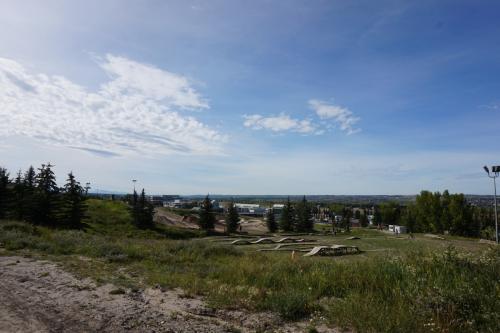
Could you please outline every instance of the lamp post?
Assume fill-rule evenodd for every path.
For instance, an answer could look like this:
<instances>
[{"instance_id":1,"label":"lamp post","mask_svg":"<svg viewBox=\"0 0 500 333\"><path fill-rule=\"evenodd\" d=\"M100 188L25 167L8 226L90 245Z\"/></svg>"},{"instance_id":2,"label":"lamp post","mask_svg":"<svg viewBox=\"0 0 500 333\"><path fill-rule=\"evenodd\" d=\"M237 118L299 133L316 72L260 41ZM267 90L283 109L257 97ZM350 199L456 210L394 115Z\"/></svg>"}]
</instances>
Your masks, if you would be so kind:
<instances>
[{"instance_id":1,"label":"lamp post","mask_svg":"<svg viewBox=\"0 0 500 333\"><path fill-rule=\"evenodd\" d=\"M484 169L488 175L488 177L493 179L494 187L494 200L495 220L495 237L497 245L499 243L498 232L498 219L497 204L496 183L496 179L499 175L500 171L500 166L492 166L492 170L491 174L487 166L484 166Z\"/></svg>"},{"instance_id":2,"label":"lamp post","mask_svg":"<svg viewBox=\"0 0 500 333\"><path fill-rule=\"evenodd\" d=\"M86 197L88 195L88 191L91 187L90 186L90 182L87 182L85 188L85 193Z\"/></svg>"},{"instance_id":3,"label":"lamp post","mask_svg":"<svg viewBox=\"0 0 500 333\"><path fill-rule=\"evenodd\" d=\"M134 193L133 191L134 194L136 190L135 189L135 185L137 181L138 180L134 179L132 180L133 184L133 189Z\"/></svg>"}]
</instances>

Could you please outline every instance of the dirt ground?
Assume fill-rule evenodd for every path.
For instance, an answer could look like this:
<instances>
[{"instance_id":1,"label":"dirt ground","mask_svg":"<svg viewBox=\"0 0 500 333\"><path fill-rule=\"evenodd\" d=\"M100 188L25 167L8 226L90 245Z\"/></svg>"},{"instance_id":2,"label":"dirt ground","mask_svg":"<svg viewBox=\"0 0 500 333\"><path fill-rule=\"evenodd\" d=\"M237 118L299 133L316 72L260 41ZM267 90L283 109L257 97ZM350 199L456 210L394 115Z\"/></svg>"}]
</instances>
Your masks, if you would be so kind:
<instances>
[{"instance_id":1,"label":"dirt ground","mask_svg":"<svg viewBox=\"0 0 500 333\"><path fill-rule=\"evenodd\" d=\"M192 229L200 229L195 218L183 217L165 209L155 209L155 222L166 225L171 226ZM251 234L262 234L268 231L265 223L262 219L246 217L242 217L240 225L241 225L241 232ZM215 230L219 232L225 232L225 224L223 218L216 221ZM193 213L193 216L196 216L196 213Z\"/></svg>"},{"instance_id":2,"label":"dirt ground","mask_svg":"<svg viewBox=\"0 0 500 333\"><path fill-rule=\"evenodd\" d=\"M10 256L0 256L0 332L177 332L254 332L258 331L277 332L307 332L307 323L283 323L276 315L265 313L251 314L240 311L215 310L207 307L200 298L184 298L181 290L166 290L159 288L153 288L140 291L123 290L110 285L97 286L93 281L76 277L63 270L54 263L27 258ZM325 327L317 327L319 332L336 332Z\"/></svg>"}]
</instances>

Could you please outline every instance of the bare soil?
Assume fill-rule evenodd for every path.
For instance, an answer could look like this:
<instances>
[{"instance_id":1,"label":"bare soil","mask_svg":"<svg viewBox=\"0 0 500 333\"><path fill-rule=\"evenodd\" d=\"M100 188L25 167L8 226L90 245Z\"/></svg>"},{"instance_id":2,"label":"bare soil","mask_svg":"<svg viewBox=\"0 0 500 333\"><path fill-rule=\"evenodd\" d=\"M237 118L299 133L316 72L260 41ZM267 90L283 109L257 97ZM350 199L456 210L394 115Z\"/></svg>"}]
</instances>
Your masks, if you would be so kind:
<instances>
[{"instance_id":1,"label":"bare soil","mask_svg":"<svg viewBox=\"0 0 500 333\"><path fill-rule=\"evenodd\" d=\"M135 291L121 289L109 284L99 286L89 279L80 279L65 271L54 263L15 256L0 256L0 332L177 332L253 332L257 331L278 332L307 332L307 323L284 323L276 315L268 313L249 313L242 311L217 310L208 308L201 298L186 298L181 290L165 290L159 287ZM321 332L336 332L325 327L316 327Z\"/></svg>"},{"instance_id":2,"label":"bare soil","mask_svg":"<svg viewBox=\"0 0 500 333\"><path fill-rule=\"evenodd\" d=\"M196 213L193 213L192 216L188 216L184 217L162 208L155 210L154 220L158 223L170 226L191 229L199 229L197 222ZM260 218L242 217L240 222L241 228L240 232L251 234L262 234L267 232L267 228L265 222ZM215 230L219 232L225 232L225 223L223 219L217 219L215 226Z\"/></svg>"}]
</instances>

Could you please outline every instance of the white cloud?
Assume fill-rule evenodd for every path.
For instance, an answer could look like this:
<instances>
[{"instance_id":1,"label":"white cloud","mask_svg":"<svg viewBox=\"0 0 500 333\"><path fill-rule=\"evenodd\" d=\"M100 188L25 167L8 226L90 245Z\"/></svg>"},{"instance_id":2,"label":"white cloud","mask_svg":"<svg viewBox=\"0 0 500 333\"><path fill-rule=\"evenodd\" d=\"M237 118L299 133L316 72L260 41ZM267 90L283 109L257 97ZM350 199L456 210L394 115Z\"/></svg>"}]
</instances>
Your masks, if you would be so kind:
<instances>
[{"instance_id":1,"label":"white cloud","mask_svg":"<svg viewBox=\"0 0 500 333\"><path fill-rule=\"evenodd\" d=\"M361 118L354 116L352 112L346 108L334 105L318 100L313 99L309 101L309 105L321 119L331 119L340 126L341 130L347 132L347 134L353 134L361 130L358 128L354 128L354 126Z\"/></svg>"},{"instance_id":2,"label":"white cloud","mask_svg":"<svg viewBox=\"0 0 500 333\"><path fill-rule=\"evenodd\" d=\"M309 103L310 108L314 110L316 115L323 121L318 124L313 123L310 119L301 120L292 118L286 114L282 113L278 116L265 117L259 114L245 115L244 126L255 130L266 129L276 132L289 131L298 132L304 134L309 134L322 135L329 129L337 125L345 132L349 135L362 131L358 128L353 127L361 118L355 117L351 111L345 108L323 102L318 100L312 99ZM334 121L332 124L327 121Z\"/></svg>"},{"instance_id":3,"label":"white cloud","mask_svg":"<svg viewBox=\"0 0 500 333\"><path fill-rule=\"evenodd\" d=\"M258 114L250 115L244 115L245 120L244 122L244 126L257 130L262 129L266 129L271 130L275 132L292 131L304 134L310 134L316 132L316 127L312 124L310 120L300 120L292 118L288 115L282 113L278 116L264 117Z\"/></svg>"},{"instance_id":4,"label":"white cloud","mask_svg":"<svg viewBox=\"0 0 500 333\"><path fill-rule=\"evenodd\" d=\"M48 143L82 149L92 152L107 154L125 154L130 152L145 153L166 153L213 154L221 151L221 146L226 139L223 135L203 124L191 116L180 115L179 111L207 109L209 105L196 91L185 77L121 57L108 55L98 63L110 77L110 81L102 84L97 92L92 92L62 77L31 73L20 64L12 60L0 58L0 136L19 135L35 138Z\"/></svg>"}]
</instances>

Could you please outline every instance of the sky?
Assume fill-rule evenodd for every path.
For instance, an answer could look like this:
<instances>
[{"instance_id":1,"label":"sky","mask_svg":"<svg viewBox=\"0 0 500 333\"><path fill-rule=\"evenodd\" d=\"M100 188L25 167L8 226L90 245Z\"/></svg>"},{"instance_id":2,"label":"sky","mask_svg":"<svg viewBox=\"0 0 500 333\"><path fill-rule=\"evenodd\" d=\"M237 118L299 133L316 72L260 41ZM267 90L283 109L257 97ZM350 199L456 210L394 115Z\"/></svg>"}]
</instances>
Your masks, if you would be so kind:
<instances>
[{"instance_id":1,"label":"sky","mask_svg":"<svg viewBox=\"0 0 500 333\"><path fill-rule=\"evenodd\" d=\"M414 194L424 190L490 194L493 186L481 166L500 165L500 3L496 1L320 1L238 1L111 1L0 1L0 165L15 173L32 165L53 164L61 185L71 170L82 183L90 182L94 191L129 192L134 178L150 194Z\"/></svg>"}]
</instances>

